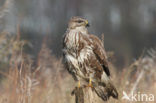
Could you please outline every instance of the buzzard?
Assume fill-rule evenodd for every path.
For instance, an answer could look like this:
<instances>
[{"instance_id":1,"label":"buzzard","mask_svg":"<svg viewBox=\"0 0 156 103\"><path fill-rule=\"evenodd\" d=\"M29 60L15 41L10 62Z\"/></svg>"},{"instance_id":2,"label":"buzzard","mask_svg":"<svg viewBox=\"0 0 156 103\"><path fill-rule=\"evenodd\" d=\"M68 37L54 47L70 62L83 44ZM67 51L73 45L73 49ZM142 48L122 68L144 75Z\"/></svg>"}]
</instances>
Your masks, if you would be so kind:
<instances>
[{"instance_id":1,"label":"buzzard","mask_svg":"<svg viewBox=\"0 0 156 103\"><path fill-rule=\"evenodd\" d=\"M69 22L67 30L63 38L63 57L64 55L65 66L71 75L73 76L74 80L78 81L78 87L80 87L82 85L86 85L93 88L99 97L101 97L104 101L108 100L111 95L114 98L118 98L118 94L116 89L113 85L110 79L110 72L109 70L107 58L103 43L102 42L99 38L94 35L88 33L87 27L89 26L88 20L85 19L80 17L72 17Z\"/></svg>"}]
</instances>

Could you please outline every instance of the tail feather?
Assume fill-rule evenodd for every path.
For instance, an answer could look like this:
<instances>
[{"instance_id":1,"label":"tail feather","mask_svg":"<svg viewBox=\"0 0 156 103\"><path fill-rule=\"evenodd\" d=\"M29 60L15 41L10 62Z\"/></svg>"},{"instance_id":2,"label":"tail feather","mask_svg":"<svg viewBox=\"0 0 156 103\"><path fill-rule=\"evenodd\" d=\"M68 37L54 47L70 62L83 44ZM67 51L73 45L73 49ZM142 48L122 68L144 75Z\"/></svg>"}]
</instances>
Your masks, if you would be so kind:
<instances>
[{"instance_id":1,"label":"tail feather","mask_svg":"<svg viewBox=\"0 0 156 103\"><path fill-rule=\"evenodd\" d=\"M111 96L116 99L118 99L118 93L115 87L110 83L106 85L105 86L101 85L94 87L96 93L99 97L105 101L107 101Z\"/></svg>"},{"instance_id":2,"label":"tail feather","mask_svg":"<svg viewBox=\"0 0 156 103\"><path fill-rule=\"evenodd\" d=\"M112 94L111 96L116 99L118 99L118 93L115 87L113 87Z\"/></svg>"}]
</instances>

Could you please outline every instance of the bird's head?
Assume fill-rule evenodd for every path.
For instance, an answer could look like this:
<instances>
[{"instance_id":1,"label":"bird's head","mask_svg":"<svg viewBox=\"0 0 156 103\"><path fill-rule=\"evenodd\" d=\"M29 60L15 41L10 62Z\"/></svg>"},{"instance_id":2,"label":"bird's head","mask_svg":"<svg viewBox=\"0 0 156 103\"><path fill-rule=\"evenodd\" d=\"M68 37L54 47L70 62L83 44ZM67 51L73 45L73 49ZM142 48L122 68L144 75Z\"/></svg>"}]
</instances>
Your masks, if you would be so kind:
<instances>
[{"instance_id":1,"label":"bird's head","mask_svg":"<svg viewBox=\"0 0 156 103\"><path fill-rule=\"evenodd\" d=\"M75 29L77 27L89 27L88 19L87 21L86 19L79 17L72 17L69 22L68 27L68 28L73 29Z\"/></svg>"}]
</instances>

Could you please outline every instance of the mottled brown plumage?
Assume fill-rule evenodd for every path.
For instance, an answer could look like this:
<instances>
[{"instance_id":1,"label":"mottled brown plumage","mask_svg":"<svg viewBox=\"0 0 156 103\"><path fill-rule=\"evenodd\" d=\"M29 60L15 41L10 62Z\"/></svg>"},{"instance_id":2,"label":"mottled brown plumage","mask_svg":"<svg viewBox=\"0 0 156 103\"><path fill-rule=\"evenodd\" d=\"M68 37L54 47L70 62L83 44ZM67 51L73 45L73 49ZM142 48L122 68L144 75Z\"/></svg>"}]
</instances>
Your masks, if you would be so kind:
<instances>
[{"instance_id":1,"label":"mottled brown plumage","mask_svg":"<svg viewBox=\"0 0 156 103\"><path fill-rule=\"evenodd\" d=\"M93 88L94 88L98 96L102 98L104 100L109 100L107 99L111 96L115 98L118 98L118 94L115 88L112 84L110 79L110 75L106 53L104 49L104 48L103 44L99 38L94 35L89 34L87 28L86 28L88 25L88 21L85 19L78 17L73 17L69 22L67 31L66 32L63 39L63 49L64 59L66 66L66 67L70 74L72 74L72 75L76 81L80 81L81 83L81 85L86 85L89 81L90 78L92 81Z\"/></svg>"}]
</instances>

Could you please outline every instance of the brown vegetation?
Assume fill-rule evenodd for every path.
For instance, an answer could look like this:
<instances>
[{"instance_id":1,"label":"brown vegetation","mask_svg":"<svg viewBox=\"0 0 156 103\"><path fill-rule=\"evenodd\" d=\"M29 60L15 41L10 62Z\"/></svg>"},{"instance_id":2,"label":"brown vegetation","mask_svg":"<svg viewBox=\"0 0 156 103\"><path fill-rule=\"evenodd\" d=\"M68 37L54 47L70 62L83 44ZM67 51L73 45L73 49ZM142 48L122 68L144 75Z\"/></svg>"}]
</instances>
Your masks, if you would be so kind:
<instances>
[{"instance_id":1,"label":"brown vegetation","mask_svg":"<svg viewBox=\"0 0 156 103\"><path fill-rule=\"evenodd\" d=\"M53 55L52 55L51 51L47 46L45 40L43 41L41 50L38 54L38 58L36 63L31 57L31 55L24 53L23 46L28 44L28 42L20 39L16 37L13 37L7 33L1 33L0 38L0 73L1 77L0 88L0 103L74 103L75 100L71 93L76 84L71 77L64 68L62 62L62 58L57 58ZM119 70L114 66L110 64L110 69L112 76L112 80L116 86L119 92L119 100L115 100L111 98L107 103L128 103L128 100L122 100L122 96L123 96L122 92L125 91L130 94L132 91L137 93L138 92L154 94L156 97L156 63L155 65L156 59L156 52L153 50L149 50L148 56L142 56L128 67ZM99 103L103 103L101 99L98 99Z\"/></svg>"}]
</instances>

